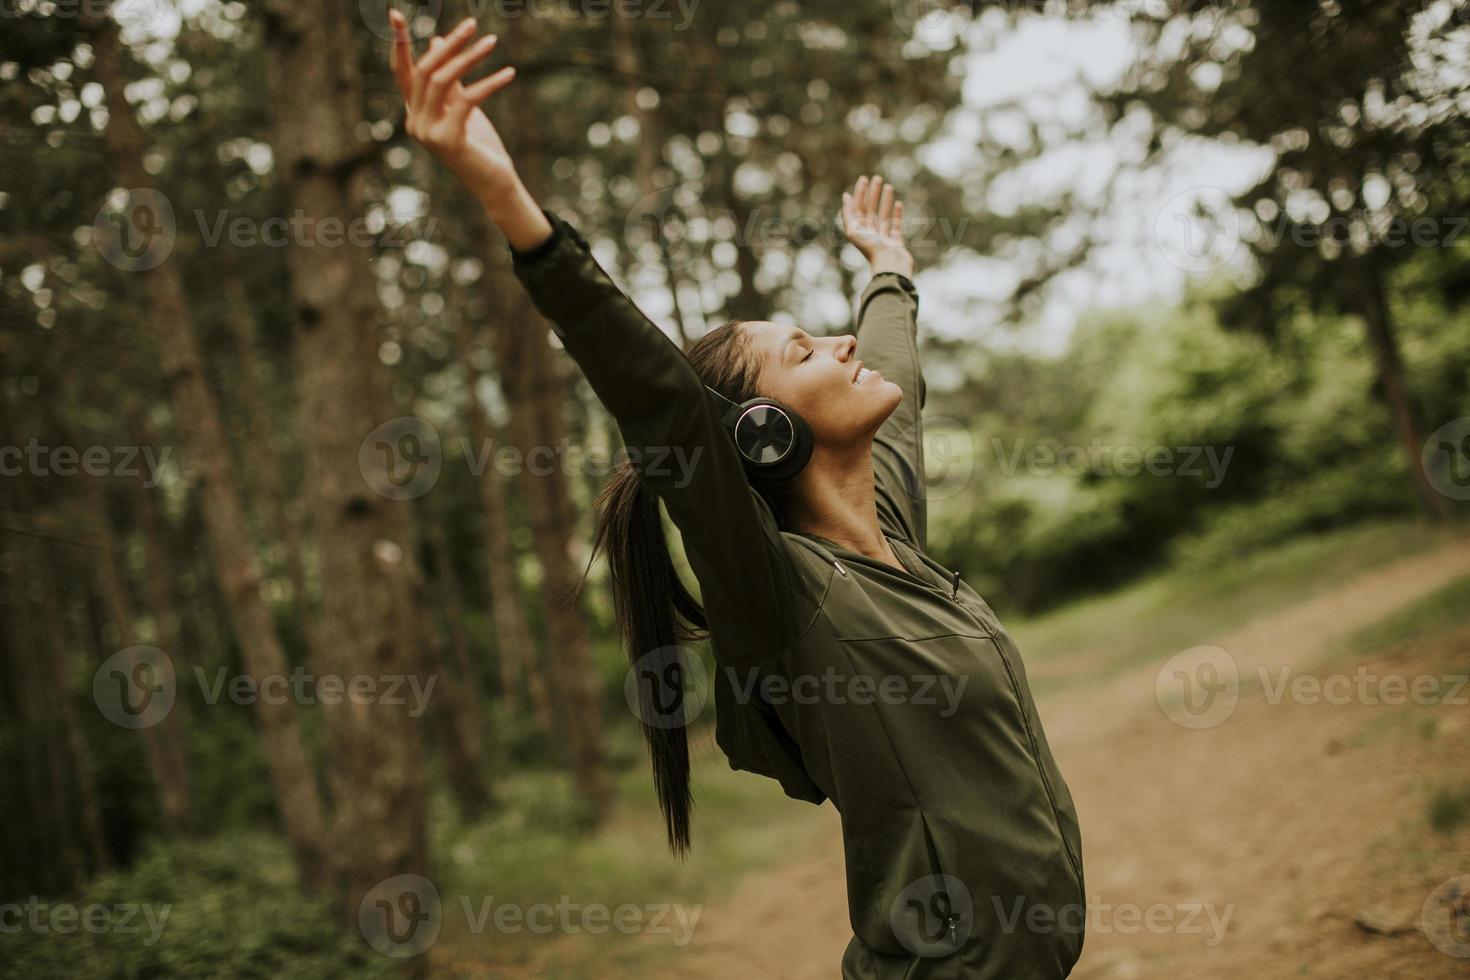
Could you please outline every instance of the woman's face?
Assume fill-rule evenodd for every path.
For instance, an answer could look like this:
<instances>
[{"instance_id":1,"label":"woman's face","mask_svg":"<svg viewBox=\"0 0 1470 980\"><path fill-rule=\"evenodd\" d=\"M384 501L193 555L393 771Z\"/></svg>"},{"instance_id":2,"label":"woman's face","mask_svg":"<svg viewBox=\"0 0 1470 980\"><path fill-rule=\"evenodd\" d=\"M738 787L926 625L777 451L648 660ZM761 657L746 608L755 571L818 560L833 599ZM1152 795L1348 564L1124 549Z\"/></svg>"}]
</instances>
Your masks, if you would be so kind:
<instances>
[{"instance_id":1,"label":"woman's face","mask_svg":"<svg viewBox=\"0 0 1470 980\"><path fill-rule=\"evenodd\" d=\"M856 339L852 334L816 338L799 328L765 321L746 321L741 328L749 332L750 350L759 365L758 391L791 407L807 421L819 446L841 446L869 439L899 404L903 394L898 385L863 367L855 355Z\"/></svg>"}]
</instances>

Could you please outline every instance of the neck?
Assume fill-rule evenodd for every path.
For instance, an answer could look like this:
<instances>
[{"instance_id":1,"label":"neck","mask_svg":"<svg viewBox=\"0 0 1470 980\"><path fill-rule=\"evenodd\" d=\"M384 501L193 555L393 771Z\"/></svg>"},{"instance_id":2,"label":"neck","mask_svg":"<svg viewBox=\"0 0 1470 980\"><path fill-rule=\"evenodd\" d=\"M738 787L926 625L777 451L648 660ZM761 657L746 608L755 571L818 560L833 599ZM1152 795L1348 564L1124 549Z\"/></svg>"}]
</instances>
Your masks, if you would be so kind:
<instances>
[{"instance_id":1,"label":"neck","mask_svg":"<svg viewBox=\"0 0 1470 980\"><path fill-rule=\"evenodd\" d=\"M795 530L818 535L866 556L887 560L890 552L877 517L871 442L862 442L858 448L843 451L820 448L815 449L810 460L793 482L788 505L788 519Z\"/></svg>"}]
</instances>

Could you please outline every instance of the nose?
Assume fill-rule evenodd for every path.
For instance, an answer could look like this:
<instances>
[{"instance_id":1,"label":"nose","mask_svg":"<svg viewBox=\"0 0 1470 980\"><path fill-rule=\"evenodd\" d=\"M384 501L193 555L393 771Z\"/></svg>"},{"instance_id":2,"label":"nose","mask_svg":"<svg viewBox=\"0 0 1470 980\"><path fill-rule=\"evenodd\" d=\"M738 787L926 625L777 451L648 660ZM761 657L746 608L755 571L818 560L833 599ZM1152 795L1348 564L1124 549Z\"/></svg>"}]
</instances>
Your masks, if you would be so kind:
<instances>
[{"instance_id":1,"label":"nose","mask_svg":"<svg viewBox=\"0 0 1470 980\"><path fill-rule=\"evenodd\" d=\"M838 338L837 352L840 359L844 361L849 360L853 355L856 349L857 341L855 335L849 334Z\"/></svg>"}]
</instances>

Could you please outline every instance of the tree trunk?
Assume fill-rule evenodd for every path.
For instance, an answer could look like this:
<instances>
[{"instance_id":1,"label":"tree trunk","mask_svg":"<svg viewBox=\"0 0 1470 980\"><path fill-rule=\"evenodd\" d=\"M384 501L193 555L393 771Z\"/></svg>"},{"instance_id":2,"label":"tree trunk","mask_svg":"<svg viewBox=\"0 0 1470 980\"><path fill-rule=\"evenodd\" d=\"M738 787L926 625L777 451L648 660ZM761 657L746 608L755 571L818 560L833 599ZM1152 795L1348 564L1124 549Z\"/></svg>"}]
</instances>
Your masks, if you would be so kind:
<instances>
[{"instance_id":1,"label":"tree trunk","mask_svg":"<svg viewBox=\"0 0 1470 980\"><path fill-rule=\"evenodd\" d=\"M463 815L471 817L484 811L490 803L491 795L483 769L483 725L478 677L470 657L469 644L464 628L464 611L450 561L442 514L434 514L425 522L436 569L437 593L444 597L446 609L439 642L428 644L432 670L441 677L431 709L435 715L448 778ZM450 669L444 650L446 646L453 650L458 672L457 679ZM421 605L427 606L427 598L422 589L417 589ZM422 612L426 623L434 618L426 607Z\"/></svg>"},{"instance_id":2,"label":"tree trunk","mask_svg":"<svg viewBox=\"0 0 1470 980\"><path fill-rule=\"evenodd\" d=\"M108 653L131 649L137 644L134 614L110 518L102 477L88 475L84 479L94 523L92 542L97 551L94 566L107 617L116 632L116 645ZM182 746L181 712L176 704L159 722L138 729L143 743L144 756L155 784L165 825L175 835L189 832L189 795L186 764ZM171 658L177 657L181 651L163 651Z\"/></svg>"},{"instance_id":3,"label":"tree trunk","mask_svg":"<svg viewBox=\"0 0 1470 980\"><path fill-rule=\"evenodd\" d=\"M39 547L31 548L32 566L43 574L41 619L51 686L59 713L69 769L74 773L80 818L93 873L110 868L111 861L105 845L92 760L73 700L71 686L71 670L67 653L63 619L57 599L55 571Z\"/></svg>"},{"instance_id":4,"label":"tree trunk","mask_svg":"<svg viewBox=\"0 0 1470 980\"><path fill-rule=\"evenodd\" d=\"M259 591L260 570L229 455L229 444L214 397L208 387L178 263L166 262L145 274L150 317L172 392L175 419L199 485L201 507L217 569L220 586L247 673L258 683L268 676L287 676L289 671L268 606ZM326 883L324 813L315 775L298 726L295 705L257 697L255 707L279 811L304 886L318 892ZM107 91L110 121L106 131L107 146L120 177L131 188L149 187L151 181L141 165L144 135L124 97L119 47L115 26L109 24L99 35L97 47L98 76Z\"/></svg>"},{"instance_id":5,"label":"tree trunk","mask_svg":"<svg viewBox=\"0 0 1470 980\"><path fill-rule=\"evenodd\" d=\"M493 451L500 446L499 434L486 416L475 392L479 375L473 363L472 327L463 322L456 334L461 360L467 372L469 394L466 419L473 452L486 458L486 469L477 476L484 519L489 608L496 641L496 649L503 703L508 715L514 716L518 707L520 682L524 679L533 714L539 727L549 736L555 728L554 712L545 677L536 656L536 647L522 604L522 593L504 497L504 485L495 471ZM473 238L483 244L488 237L482 233Z\"/></svg>"},{"instance_id":6,"label":"tree trunk","mask_svg":"<svg viewBox=\"0 0 1470 980\"><path fill-rule=\"evenodd\" d=\"M597 670L592 651L589 626L577 592L581 572L574 557L577 550L576 519L565 474L554 462L547 466L545 459L527 458L520 471L523 496L543 577L541 594L547 621L551 689L566 727L577 793L590 807L595 820L605 818L611 803L612 788L604 766ZM553 459L566 439L564 404L567 393L553 361L549 327L510 273L504 243L496 243L484 257L486 269L493 272L485 287L505 299L493 318L499 374L510 411L510 436L525 458L539 448ZM529 190L540 200L540 179L544 168L539 139L542 124L532 91L504 103L510 149ZM519 37L529 26L523 17L506 24Z\"/></svg>"},{"instance_id":7,"label":"tree trunk","mask_svg":"<svg viewBox=\"0 0 1470 980\"><path fill-rule=\"evenodd\" d=\"M233 251L225 248L220 256L224 271L219 282L224 295L233 350L239 366L236 382L238 408L247 428L244 444L258 448L250 457L247 478L252 481L246 499L252 499L257 524L262 538L273 536L285 546L284 565L292 590L292 607L303 619L310 614L304 569L301 522L292 505L295 498L286 470L286 453L277 418L284 413L271 413L266 393L270 378L263 358L257 349L255 320L251 313L250 297L237 269Z\"/></svg>"},{"instance_id":8,"label":"tree trunk","mask_svg":"<svg viewBox=\"0 0 1470 980\"><path fill-rule=\"evenodd\" d=\"M351 245L291 247L288 254L295 319L296 377L304 420L305 495L313 515L315 543L320 565L322 634L332 638L313 651L319 675L404 680L422 666L412 588L410 524L405 501L388 499L371 490L358 463L364 439L393 414L386 373L378 358L376 284L370 268L371 253ZM358 65L360 25L356 6L323 0L269 0L265 15L272 142L283 200L308 237L324 219L348 224L365 216L365 165L377 158L378 149L364 138L363 81ZM354 920L366 892L388 877L425 870L427 848L419 730L407 704L355 704L345 699L341 705L322 704L334 809L331 829L336 891L342 912Z\"/></svg>"},{"instance_id":9,"label":"tree trunk","mask_svg":"<svg viewBox=\"0 0 1470 980\"><path fill-rule=\"evenodd\" d=\"M1400 442L1404 451L1422 503L1428 515L1435 521L1447 521L1451 515L1450 503L1432 485L1423 466L1423 440L1414 405L1409 392L1398 347L1392 311L1380 268L1372 260L1358 264L1360 307L1383 393L1392 413Z\"/></svg>"}]
</instances>

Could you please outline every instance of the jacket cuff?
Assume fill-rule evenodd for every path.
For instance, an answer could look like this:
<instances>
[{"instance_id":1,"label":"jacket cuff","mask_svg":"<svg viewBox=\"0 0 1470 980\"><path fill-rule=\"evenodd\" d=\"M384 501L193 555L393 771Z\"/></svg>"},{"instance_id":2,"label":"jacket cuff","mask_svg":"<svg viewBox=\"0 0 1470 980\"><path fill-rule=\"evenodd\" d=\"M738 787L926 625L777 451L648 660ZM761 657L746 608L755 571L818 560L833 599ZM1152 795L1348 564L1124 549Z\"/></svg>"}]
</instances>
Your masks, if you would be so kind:
<instances>
[{"instance_id":1,"label":"jacket cuff","mask_svg":"<svg viewBox=\"0 0 1470 980\"><path fill-rule=\"evenodd\" d=\"M559 216L543 207L542 211L552 228L551 234L546 240L527 250L519 250L507 244L507 248L511 256L513 269L518 274L541 263L565 242L573 242L585 250L587 243L573 226Z\"/></svg>"},{"instance_id":2,"label":"jacket cuff","mask_svg":"<svg viewBox=\"0 0 1470 980\"><path fill-rule=\"evenodd\" d=\"M898 272L886 271L875 274L864 289L859 302L859 311L863 310L872 297L881 292L888 291L902 292L914 303L916 313L919 299L917 288L910 278Z\"/></svg>"}]
</instances>

